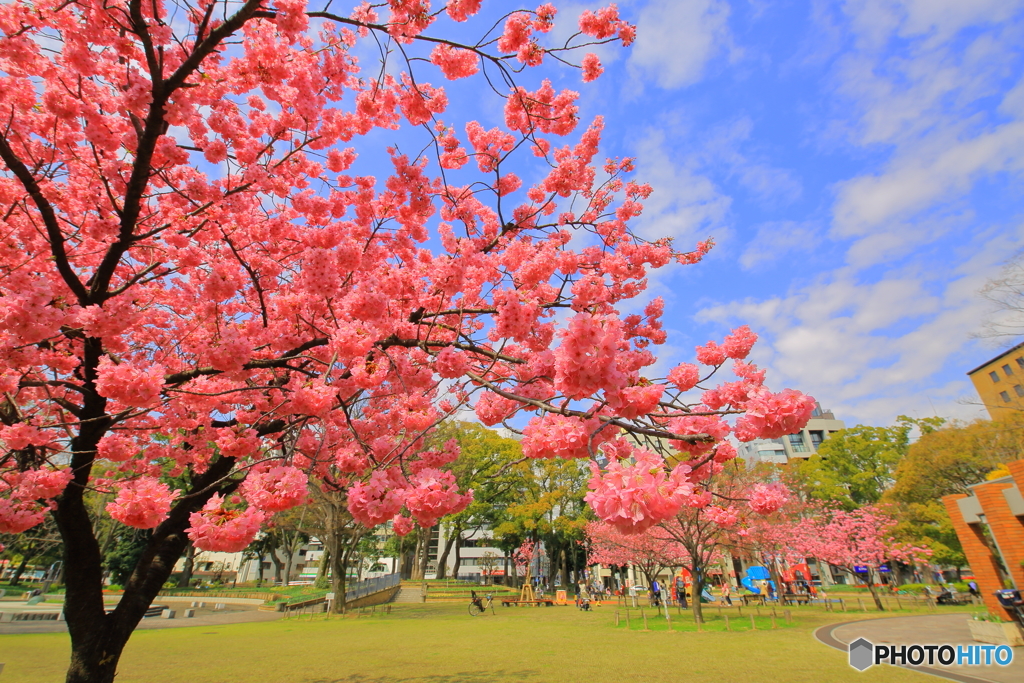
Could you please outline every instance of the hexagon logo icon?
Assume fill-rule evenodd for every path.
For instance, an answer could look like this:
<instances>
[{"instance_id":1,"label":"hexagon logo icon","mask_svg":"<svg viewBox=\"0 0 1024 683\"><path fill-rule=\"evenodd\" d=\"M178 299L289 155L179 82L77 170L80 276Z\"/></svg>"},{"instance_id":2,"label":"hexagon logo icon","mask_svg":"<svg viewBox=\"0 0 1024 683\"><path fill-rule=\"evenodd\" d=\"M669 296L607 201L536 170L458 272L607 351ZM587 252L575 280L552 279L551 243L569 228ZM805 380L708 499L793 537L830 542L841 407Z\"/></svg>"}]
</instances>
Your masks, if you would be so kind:
<instances>
[{"instance_id":1,"label":"hexagon logo icon","mask_svg":"<svg viewBox=\"0 0 1024 683\"><path fill-rule=\"evenodd\" d=\"M862 672L873 665L873 644L864 638L859 638L849 644L849 665Z\"/></svg>"}]
</instances>

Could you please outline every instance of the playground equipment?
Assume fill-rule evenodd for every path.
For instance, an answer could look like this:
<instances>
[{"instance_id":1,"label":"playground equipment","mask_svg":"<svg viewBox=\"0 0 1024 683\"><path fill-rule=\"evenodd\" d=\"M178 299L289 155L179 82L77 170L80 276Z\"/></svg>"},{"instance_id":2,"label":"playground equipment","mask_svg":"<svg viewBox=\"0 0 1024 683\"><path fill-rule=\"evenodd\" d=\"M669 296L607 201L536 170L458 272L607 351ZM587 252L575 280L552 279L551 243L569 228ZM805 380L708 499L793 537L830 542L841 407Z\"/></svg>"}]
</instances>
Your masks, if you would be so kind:
<instances>
[{"instance_id":1,"label":"playground equipment","mask_svg":"<svg viewBox=\"0 0 1024 683\"><path fill-rule=\"evenodd\" d=\"M756 585L754 581L767 581L772 590L777 591L775 584L770 578L770 573L766 567L762 566L752 566L747 569L746 575L741 580L742 585L749 591L760 596L761 592L760 586Z\"/></svg>"}]
</instances>

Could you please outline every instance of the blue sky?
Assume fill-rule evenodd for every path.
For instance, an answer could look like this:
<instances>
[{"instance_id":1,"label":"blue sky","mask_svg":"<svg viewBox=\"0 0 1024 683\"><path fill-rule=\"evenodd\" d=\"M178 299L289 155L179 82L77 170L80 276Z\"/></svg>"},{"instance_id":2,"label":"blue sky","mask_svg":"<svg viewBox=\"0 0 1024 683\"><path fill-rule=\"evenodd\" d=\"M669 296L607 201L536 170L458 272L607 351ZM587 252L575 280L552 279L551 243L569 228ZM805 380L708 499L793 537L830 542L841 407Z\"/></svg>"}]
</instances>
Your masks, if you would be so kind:
<instances>
[{"instance_id":1,"label":"blue sky","mask_svg":"<svg viewBox=\"0 0 1024 683\"><path fill-rule=\"evenodd\" d=\"M769 369L770 387L792 386L811 394L849 423L888 424L899 414L974 418L982 414L965 373L998 351L992 343L971 339L989 309L976 293L1024 243L1021 189L1024 149L1024 3L1019 0L864 0L857 2L657 0L618 3L623 16L639 25L634 49L605 51L606 73L592 88L583 88L584 115L606 115L605 152L638 157L638 176L656 188L638 227L646 236L674 235L684 244L713 235L719 246L702 264L657 275L651 291L666 297L670 342L663 355L677 361L691 358L693 346L746 322L763 336L754 358ZM599 4L559 5L562 19Z\"/></svg>"}]
</instances>

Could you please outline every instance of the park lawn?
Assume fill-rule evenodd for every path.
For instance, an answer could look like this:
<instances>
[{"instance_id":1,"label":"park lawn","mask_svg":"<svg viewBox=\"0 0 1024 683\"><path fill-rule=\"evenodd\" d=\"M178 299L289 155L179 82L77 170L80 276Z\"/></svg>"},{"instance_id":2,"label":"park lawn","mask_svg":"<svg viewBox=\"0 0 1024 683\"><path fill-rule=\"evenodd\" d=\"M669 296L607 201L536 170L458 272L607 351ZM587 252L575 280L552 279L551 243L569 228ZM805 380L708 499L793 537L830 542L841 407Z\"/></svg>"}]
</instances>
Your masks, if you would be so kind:
<instances>
[{"instance_id":1,"label":"park lawn","mask_svg":"<svg viewBox=\"0 0 1024 683\"><path fill-rule=\"evenodd\" d=\"M823 624L888 615L828 613L808 607L794 612L794 624L786 628L740 632L644 632L615 627L614 606L602 606L587 614L570 607L534 608L496 608L496 615L470 617L464 604L394 604L392 614L325 619L322 615L259 623L137 631L121 659L118 683L510 683L514 682L591 683L713 681L837 682L925 682L925 675L885 666L858 673L847 665L846 655L814 640L812 631ZM0 635L0 661L6 662L3 683L51 683L62 680L68 649L67 634Z\"/></svg>"}]
</instances>

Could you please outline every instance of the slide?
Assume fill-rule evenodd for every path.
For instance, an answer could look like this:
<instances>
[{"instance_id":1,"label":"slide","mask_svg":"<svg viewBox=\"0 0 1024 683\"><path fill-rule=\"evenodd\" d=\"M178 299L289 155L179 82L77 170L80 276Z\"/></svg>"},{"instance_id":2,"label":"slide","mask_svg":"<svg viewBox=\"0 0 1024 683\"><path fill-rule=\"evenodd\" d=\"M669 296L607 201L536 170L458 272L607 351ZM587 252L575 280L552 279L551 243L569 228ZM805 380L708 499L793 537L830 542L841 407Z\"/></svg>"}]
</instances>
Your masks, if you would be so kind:
<instances>
[{"instance_id":1,"label":"slide","mask_svg":"<svg viewBox=\"0 0 1024 683\"><path fill-rule=\"evenodd\" d=\"M756 581L770 580L770 573L766 567L760 566L752 566L747 569L746 575L741 580L742 585L749 591L755 594L760 594L760 588L753 583ZM771 588L775 589L774 582L770 582Z\"/></svg>"},{"instance_id":2,"label":"slide","mask_svg":"<svg viewBox=\"0 0 1024 683\"><path fill-rule=\"evenodd\" d=\"M706 587L702 592L701 596L702 602L709 603L714 602L714 597Z\"/></svg>"}]
</instances>

